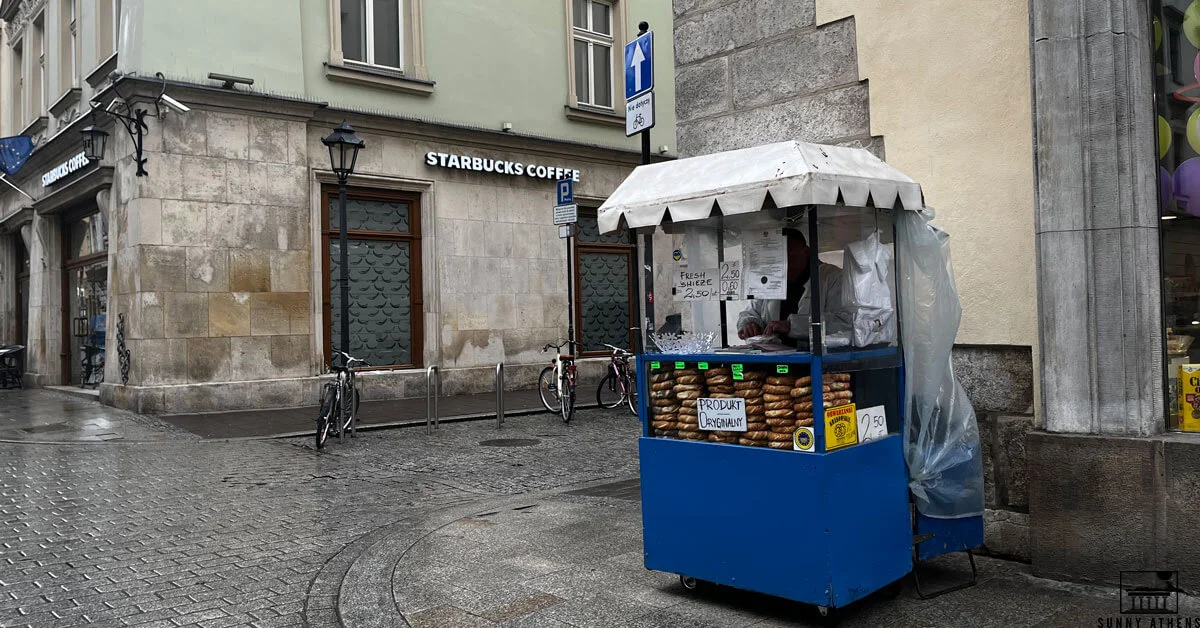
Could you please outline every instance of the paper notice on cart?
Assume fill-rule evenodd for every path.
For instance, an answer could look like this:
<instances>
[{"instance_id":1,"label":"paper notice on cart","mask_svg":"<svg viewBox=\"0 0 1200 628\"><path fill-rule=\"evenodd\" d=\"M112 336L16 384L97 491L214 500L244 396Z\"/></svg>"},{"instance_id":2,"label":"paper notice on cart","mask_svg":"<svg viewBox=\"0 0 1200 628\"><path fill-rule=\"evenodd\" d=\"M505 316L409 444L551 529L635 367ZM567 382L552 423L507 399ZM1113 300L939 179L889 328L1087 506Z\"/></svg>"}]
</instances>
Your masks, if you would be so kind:
<instances>
[{"instance_id":1,"label":"paper notice on cart","mask_svg":"<svg viewBox=\"0 0 1200 628\"><path fill-rule=\"evenodd\" d=\"M781 300L786 299L787 256L786 239L781 229L746 232L743 242L743 278L746 298Z\"/></svg>"},{"instance_id":2,"label":"paper notice on cart","mask_svg":"<svg viewBox=\"0 0 1200 628\"><path fill-rule=\"evenodd\" d=\"M858 428L858 435L860 442L864 443L879 439L887 435L886 406L880 405L856 411Z\"/></svg>"},{"instance_id":3,"label":"paper notice on cart","mask_svg":"<svg viewBox=\"0 0 1200 628\"><path fill-rule=\"evenodd\" d=\"M675 301L705 301L718 299L718 270L714 268L699 270L677 270L673 276L673 293Z\"/></svg>"},{"instance_id":4,"label":"paper notice on cart","mask_svg":"<svg viewBox=\"0 0 1200 628\"><path fill-rule=\"evenodd\" d=\"M703 430L716 431L728 431L743 432L747 431L747 423L745 403L745 399L741 398L724 399L708 398L699 398L697 402L699 428Z\"/></svg>"}]
</instances>

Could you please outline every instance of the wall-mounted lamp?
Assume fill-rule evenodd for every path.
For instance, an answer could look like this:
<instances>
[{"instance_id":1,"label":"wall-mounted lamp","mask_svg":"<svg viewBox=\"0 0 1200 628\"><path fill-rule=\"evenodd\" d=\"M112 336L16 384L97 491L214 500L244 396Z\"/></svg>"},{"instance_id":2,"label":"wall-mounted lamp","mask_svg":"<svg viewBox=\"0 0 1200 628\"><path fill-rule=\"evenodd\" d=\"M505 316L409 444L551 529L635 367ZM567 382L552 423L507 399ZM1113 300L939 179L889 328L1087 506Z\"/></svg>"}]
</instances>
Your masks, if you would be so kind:
<instances>
[{"instance_id":1,"label":"wall-mounted lamp","mask_svg":"<svg viewBox=\"0 0 1200 628\"><path fill-rule=\"evenodd\" d=\"M91 103L92 124L82 130L85 155L91 161L103 160L108 133L95 126L95 118L98 112L106 114L121 122L133 141L135 150L136 176L140 177L149 175L144 166L147 160L143 157L143 134L149 130L144 120L149 111L144 108L133 108L117 89L117 84L122 75L114 72L112 88L117 95L104 110L99 108L95 102ZM154 75L162 81L161 90L154 102L155 114L160 118L165 116L164 106L179 113L187 113L190 108L166 94L166 78L160 71Z\"/></svg>"}]
</instances>

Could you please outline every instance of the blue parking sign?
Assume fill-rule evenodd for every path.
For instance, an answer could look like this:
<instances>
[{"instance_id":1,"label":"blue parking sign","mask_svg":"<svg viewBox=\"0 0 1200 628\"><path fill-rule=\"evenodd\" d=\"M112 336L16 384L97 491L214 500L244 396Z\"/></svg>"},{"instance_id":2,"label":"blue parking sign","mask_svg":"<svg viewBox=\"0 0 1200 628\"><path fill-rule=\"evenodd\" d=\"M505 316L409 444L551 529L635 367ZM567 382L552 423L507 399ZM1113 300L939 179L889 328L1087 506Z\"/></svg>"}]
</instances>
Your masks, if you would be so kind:
<instances>
[{"instance_id":1,"label":"blue parking sign","mask_svg":"<svg viewBox=\"0 0 1200 628\"><path fill-rule=\"evenodd\" d=\"M564 205L573 204L573 179L564 179L557 182L557 205Z\"/></svg>"},{"instance_id":2,"label":"blue parking sign","mask_svg":"<svg viewBox=\"0 0 1200 628\"><path fill-rule=\"evenodd\" d=\"M653 71L653 32L648 32L625 45L625 85L626 101L653 89L654 82Z\"/></svg>"}]
</instances>

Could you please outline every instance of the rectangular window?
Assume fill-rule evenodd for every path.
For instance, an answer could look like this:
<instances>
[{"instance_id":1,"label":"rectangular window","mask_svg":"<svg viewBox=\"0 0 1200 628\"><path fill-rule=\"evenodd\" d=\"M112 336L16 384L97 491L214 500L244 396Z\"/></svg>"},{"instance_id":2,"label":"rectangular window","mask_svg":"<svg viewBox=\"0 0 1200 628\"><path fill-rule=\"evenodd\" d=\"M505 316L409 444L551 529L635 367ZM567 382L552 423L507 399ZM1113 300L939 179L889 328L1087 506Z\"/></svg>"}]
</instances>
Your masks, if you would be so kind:
<instances>
[{"instance_id":1,"label":"rectangular window","mask_svg":"<svg viewBox=\"0 0 1200 628\"><path fill-rule=\"evenodd\" d=\"M24 65L23 42L19 42L13 46L11 74L12 78L12 92L13 116L12 120L14 131L18 131L26 126L24 91L25 80Z\"/></svg>"},{"instance_id":2,"label":"rectangular window","mask_svg":"<svg viewBox=\"0 0 1200 628\"><path fill-rule=\"evenodd\" d=\"M572 49L576 97L578 104L612 109L613 105L613 90L612 57L614 49L613 28L613 4L600 0L572 0Z\"/></svg>"},{"instance_id":3,"label":"rectangular window","mask_svg":"<svg viewBox=\"0 0 1200 628\"><path fill-rule=\"evenodd\" d=\"M402 0L340 0L341 34L343 59L347 61L398 69L403 68Z\"/></svg>"},{"instance_id":4,"label":"rectangular window","mask_svg":"<svg viewBox=\"0 0 1200 628\"><path fill-rule=\"evenodd\" d=\"M77 15L77 0L60 0L59 9L59 73L58 94L64 93L77 85L78 76Z\"/></svg>"},{"instance_id":5,"label":"rectangular window","mask_svg":"<svg viewBox=\"0 0 1200 628\"><path fill-rule=\"evenodd\" d=\"M33 49L38 56L34 60L35 65L32 76L34 83L29 91L30 97L34 99L30 110L34 117L44 115L47 109L46 84L46 48L45 25L45 13L43 12L33 20L32 25Z\"/></svg>"},{"instance_id":6,"label":"rectangular window","mask_svg":"<svg viewBox=\"0 0 1200 628\"><path fill-rule=\"evenodd\" d=\"M422 308L419 214L419 201L417 196L370 190L349 190L347 198L347 212L350 307L350 355L364 360L373 367L420 367L422 362ZM324 273L325 295L326 361L331 357L330 348L341 348L341 300L339 235L340 219L337 190L326 188L324 192L324 249L328 255Z\"/></svg>"},{"instance_id":7,"label":"rectangular window","mask_svg":"<svg viewBox=\"0 0 1200 628\"><path fill-rule=\"evenodd\" d=\"M574 313L580 341L579 350L582 354L602 354L608 352L605 344L632 350L635 336L630 330L634 325L634 265L632 240L627 230L612 234L599 234L595 209L580 208L575 258L576 280L578 291Z\"/></svg>"},{"instance_id":8,"label":"rectangular window","mask_svg":"<svg viewBox=\"0 0 1200 628\"><path fill-rule=\"evenodd\" d=\"M121 4L120 0L99 0L96 26L97 32L98 55L102 61L110 56L118 50Z\"/></svg>"}]
</instances>

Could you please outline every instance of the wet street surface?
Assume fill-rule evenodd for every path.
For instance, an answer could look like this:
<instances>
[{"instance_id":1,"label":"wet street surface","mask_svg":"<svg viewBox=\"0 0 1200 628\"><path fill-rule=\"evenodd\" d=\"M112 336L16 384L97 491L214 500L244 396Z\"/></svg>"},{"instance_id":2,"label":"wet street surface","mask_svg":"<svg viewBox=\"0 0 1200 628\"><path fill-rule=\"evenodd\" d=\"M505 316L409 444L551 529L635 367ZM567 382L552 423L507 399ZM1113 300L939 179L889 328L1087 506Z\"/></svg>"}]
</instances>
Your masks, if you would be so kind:
<instances>
[{"instance_id":1,"label":"wet street surface","mask_svg":"<svg viewBox=\"0 0 1200 628\"><path fill-rule=\"evenodd\" d=\"M368 432L316 452L310 439L205 441L154 420L47 393L0 396L4 433L18 435L30 426L108 421L118 440L73 427L58 434L60 443L5 437L0 450L0 626L675 626L811 626L818 618L811 607L725 589L684 591L675 576L642 569L635 419L621 411L582 410L569 428L548 414L510 418L499 432L491 421L447 424L432 434L413 428ZM1025 565L981 558L979 586L926 602L907 583L894 600L878 595L846 610L843 626L1096 626L1097 619L1118 615L1115 591L1058 585L1030 577ZM965 558L958 556L933 565L931 575L947 582L967 576ZM46 417L20 419L20 408Z\"/></svg>"}]
</instances>

